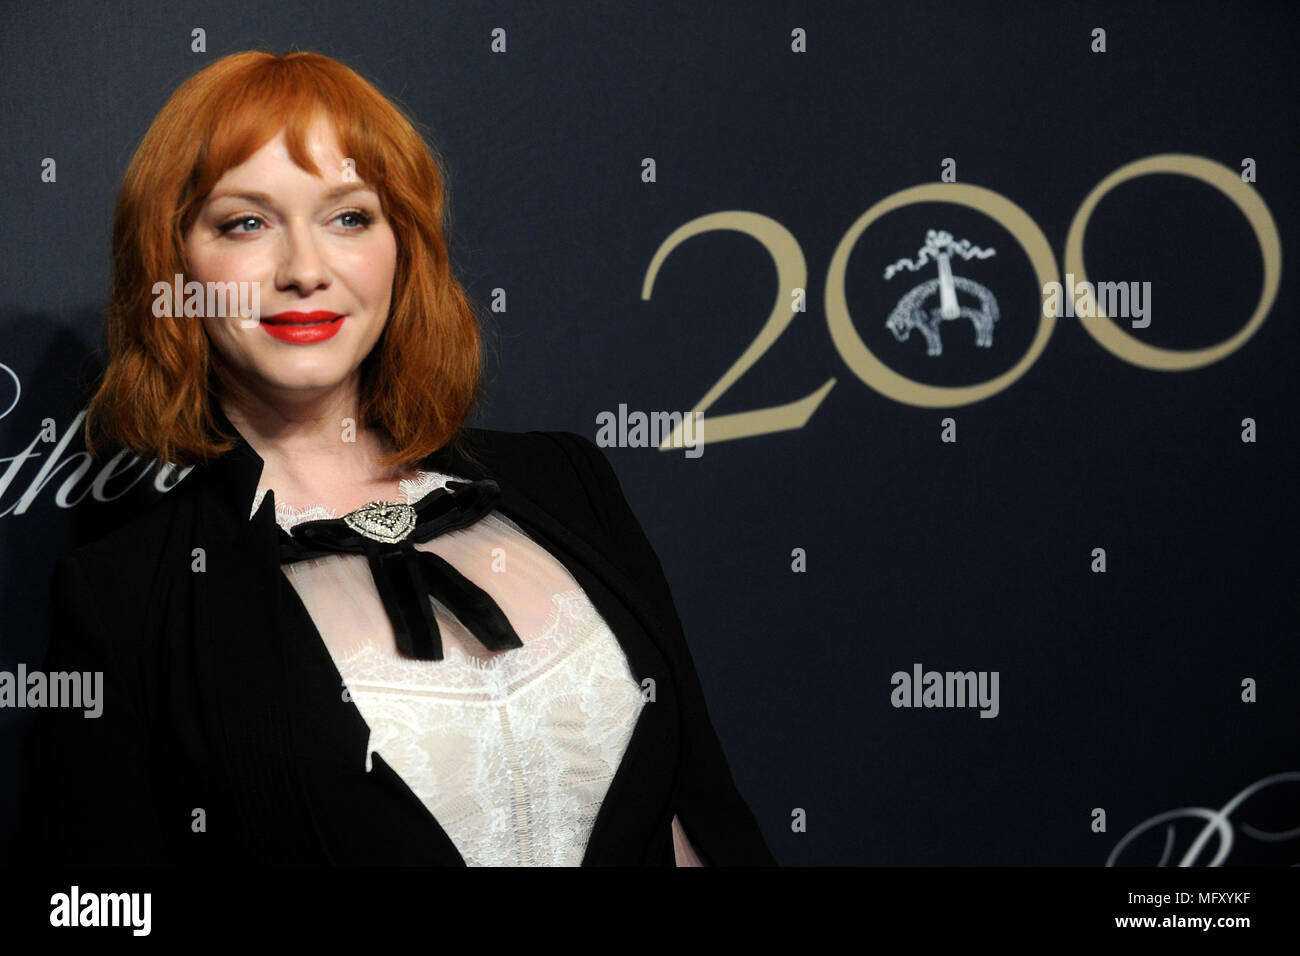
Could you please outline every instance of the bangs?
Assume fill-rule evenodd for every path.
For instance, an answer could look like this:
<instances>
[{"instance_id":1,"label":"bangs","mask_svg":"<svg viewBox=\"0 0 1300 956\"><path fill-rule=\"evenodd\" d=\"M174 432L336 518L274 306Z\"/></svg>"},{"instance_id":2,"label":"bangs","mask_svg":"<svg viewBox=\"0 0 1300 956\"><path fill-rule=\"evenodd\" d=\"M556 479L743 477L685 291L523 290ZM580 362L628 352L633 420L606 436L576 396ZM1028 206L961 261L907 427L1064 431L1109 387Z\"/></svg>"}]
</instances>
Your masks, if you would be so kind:
<instances>
[{"instance_id":1,"label":"bangs","mask_svg":"<svg viewBox=\"0 0 1300 956\"><path fill-rule=\"evenodd\" d=\"M211 90L206 113L214 119L203 137L192 177L185 227L201 202L229 169L239 166L283 130L288 154L296 166L317 177L325 174L312 159L307 147L307 132L319 117L331 124L343 156L352 160L357 180L378 192L387 212L389 204L384 184L384 158L400 145L386 142L381 123L368 122L368 117L381 116L393 108L387 102L373 102L355 83L344 84L329 69L320 69L309 59L259 63L255 69L229 75L225 84Z\"/></svg>"}]
</instances>

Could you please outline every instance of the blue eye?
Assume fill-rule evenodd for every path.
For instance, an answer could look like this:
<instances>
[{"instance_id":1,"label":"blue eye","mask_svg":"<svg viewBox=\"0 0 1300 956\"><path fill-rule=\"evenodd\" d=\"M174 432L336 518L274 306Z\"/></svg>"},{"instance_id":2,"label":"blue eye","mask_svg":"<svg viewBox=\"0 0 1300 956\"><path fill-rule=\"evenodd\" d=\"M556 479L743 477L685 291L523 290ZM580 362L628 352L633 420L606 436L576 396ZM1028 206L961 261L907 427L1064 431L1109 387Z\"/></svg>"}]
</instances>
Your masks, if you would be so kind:
<instances>
[{"instance_id":1,"label":"blue eye","mask_svg":"<svg viewBox=\"0 0 1300 956\"><path fill-rule=\"evenodd\" d=\"M359 221L359 225L353 228L357 230L363 229L369 226L373 221L372 217L363 210L349 210L339 214L335 219L340 219L347 216L353 217Z\"/></svg>"},{"instance_id":2,"label":"blue eye","mask_svg":"<svg viewBox=\"0 0 1300 956\"><path fill-rule=\"evenodd\" d=\"M345 217L351 217L357 222L344 226L349 231L362 231L368 228L374 222L374 217L365 211L360 209L342 211L335 217L336 221ZM254 231L261 231L261 229L249 230L238 228L250 223L263 224L260 217L249 215L237 217L222 224L217 227L222 235L235 231L241 234L248 234Z\"/></svg>"},{"instance_id":3,"label":"blue eye","mask_svg":"<svg viewBox=\"0 0 1300 956\"><path fill-rule=\"evenodd\" d=\"M233 230L238 226L241 226L249 222L256 222L260 223L261 221L258 217L250 216L241 216L219 226L219 231L224 234Z\"/></svg>"}]
</instances>

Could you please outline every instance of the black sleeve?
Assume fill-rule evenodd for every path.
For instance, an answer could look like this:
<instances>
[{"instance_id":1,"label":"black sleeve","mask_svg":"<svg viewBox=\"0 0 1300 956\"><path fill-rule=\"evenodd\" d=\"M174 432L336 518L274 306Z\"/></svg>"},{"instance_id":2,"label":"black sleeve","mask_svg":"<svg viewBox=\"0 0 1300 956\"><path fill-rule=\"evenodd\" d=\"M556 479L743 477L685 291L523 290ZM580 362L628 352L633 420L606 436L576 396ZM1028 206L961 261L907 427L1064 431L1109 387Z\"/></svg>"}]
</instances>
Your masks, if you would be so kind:
<instances>
[{"instance_id":1,"label":"black sleeve","mask_svg":"<svg viewBox=\"0 0 1300 956\"><path fill-rule=\"evenodd\" d=\"M584 436L570 432L549 432L564 448L599 513L625 572L639 585L661 613L671 645L666 650L677 680L683 723L683 770L679 777L674 809L691 843L707 864L718 866L776 865L753 813L737 789L706 707L702 687L682 631L682 625L660 562L625 497L616 474L601 449Z\"/></svg>"},{"instance_id":2,"label":"black sleeve","mask_svg":"<svg viewBox=\"0 0 1300 956\"><path fill-rule=\"evenodd\" d=\"M127 689L138 684L138 675L125 668L107 638L114 626L125 627L127 618L116 615L113 599L90 587L82 565L75 555L64 555L55 563L53 627L44 670L47 676L60 672L102 673L98 717L85 716L85 709L47 707L37 711L30 743L25 809L18 847L44 865L153 865L176 863L164 837L157 780L158 764L139 700Z\"/></svg>"}]
</instances>

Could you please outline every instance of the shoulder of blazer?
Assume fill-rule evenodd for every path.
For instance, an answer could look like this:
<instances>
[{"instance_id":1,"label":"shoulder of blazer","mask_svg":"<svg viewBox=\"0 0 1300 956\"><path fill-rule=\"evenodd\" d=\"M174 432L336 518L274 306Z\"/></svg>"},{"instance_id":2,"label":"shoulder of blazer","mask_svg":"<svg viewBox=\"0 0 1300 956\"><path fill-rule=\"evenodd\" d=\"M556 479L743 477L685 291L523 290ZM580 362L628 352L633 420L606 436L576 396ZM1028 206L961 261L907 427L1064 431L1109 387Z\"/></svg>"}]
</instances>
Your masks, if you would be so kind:
<instances>
[{"instance_id":1,"label":"shoulder of blazer","mask_svg":"<svg viewBox=\"0 0 1300 956\"><path fill-rule=\"evenodd\" d=\"M608 520L608 500L611 494L619 494L617 484L611 489L606 480L614 477L611 469L603 476L592 465L581 443L589 441L576 433L557 431L510 432L485 429L466 429L466 445L483 463L488 474L531 500L609 557L617 558L617 541L613 538ZM601 455L591 444L591 453Z\"/></svg>"},{"instance_id":2,"label":"shoulder of blazer","mask_svg":"<svg viewBox=\"0 0 1300 956\"><path fill-rule=\"evenodd\" d=\"M189 524L186 517L192 510L192 502L180 493L183 482L144 510L105 535L60 555L55 562L55 578L75 578L80 588L89 590L90 595L109 620L139 620L139 611L150 604L160 580L176 573L170 566L177 563L175 547L168 547Z\"/></svg>"},{"instance_id":3,"label":"shoulder of blazer","mask_svg":"<svg viewBox=\"0 0 1300 956\"><path fill-rule=\"evenodd\" d=\"M628 574L652 599L654 607L664 614L668 623L681 632L681 625L663 567L650 541L627 499L613 466L599 446L581 434L562 431L540 433L560 448L585 492L587 503L598 524L598 530L605 543L606 554L618 562Z\"/></svg>"},{"instance_id":4,"label":"shoulder of blazer","mask_svg":"<svg viewBox=\"0 0 1300 956\"><path fill-rule=\"evenodd\" d=\"M483 463L488 473L523 494L594 546L598 552L621 569L642 590L670 626L682 629L661 563L626 498L618 478L605 453L587 437L569 430L510 432L485 429L466 429L466 445Z\"/></svg>"}]
</instances>

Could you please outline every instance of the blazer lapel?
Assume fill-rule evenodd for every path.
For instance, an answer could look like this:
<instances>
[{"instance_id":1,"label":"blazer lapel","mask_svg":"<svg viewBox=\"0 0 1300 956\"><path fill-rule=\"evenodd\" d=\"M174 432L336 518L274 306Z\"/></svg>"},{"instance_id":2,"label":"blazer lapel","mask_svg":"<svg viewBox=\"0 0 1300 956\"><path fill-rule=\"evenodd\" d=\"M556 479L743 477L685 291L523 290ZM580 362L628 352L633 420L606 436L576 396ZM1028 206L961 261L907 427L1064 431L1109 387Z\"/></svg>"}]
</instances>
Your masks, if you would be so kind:
<instances>
[{"instance_id":1,"label":"blazer lapel","mask_svg":"<svg viewBox=\"0 0 1300 956\"><path fill-rule=\"evenodd\" d=\"M344 695L344 685L302 602L280 568L273 492L268 492L252 520L248 517L264 463L244 441L198 475L201 506L199 538L207 545L207 571L196 578L191 626L201 694L214 710L232 798L237 802L246 827L268 859L290 863L463 865L463 859L420 801L377 754L370 774L363 769L369 732L360 712Z\"/></svg>"},{"instance_id":2,"label":"blazer lapel","mask_svg":"<svg viewBox=\"0 0 1300 956\"><path fill-rule=\"evenodd\" d=\"M272 858L309 863L315 855L337 864L465 865L462 855L424 804L377 752L365 771L369 730L297 593L280 569L273 492L268 492L252 521L248 518L264 462L241 436L236 448L208 466L200 466L201 536L208 542L206 573L197 577L192 624L199 678L215 708L232 790L247 827L261 838ZM664 624L624 573L514 483L444 447L420 465L473 479L491 477L503 486L498 508L543 545L570 571L616 634L638 681L654 680L655 701L645 703L595 822L581 865L635 865L648 862L646 852L671 823L670 797L675 787L680 733L678 706L660 632ZM217 415L229 434L240 434L218 410Z\"/></svg>"},{"instance_id":3,"label":"blazer lapel","mask_svg":"<svg viewBox=\"0 0 1300 956\"><path fill-rule=\"evenodd\" d=\"M261 544L273 515L270 506L260 509L254 521L247 520L253 494L250 490L241 523L237 507L245 487L256 484L262 462L249 459L244 449L236 449L210 466L202 466L200 493L194 547L203 549L206 567L195 573L189 623L200 702L213 717L212 744L224 756L225 782L256 848L269 859L310 863L310 840L315 831L303 832L302 802L293 741L289 739L291 703L286 691L293 687L285 660L277 612L278 570L274 554Z\"/></svg>"}]
</instances>

